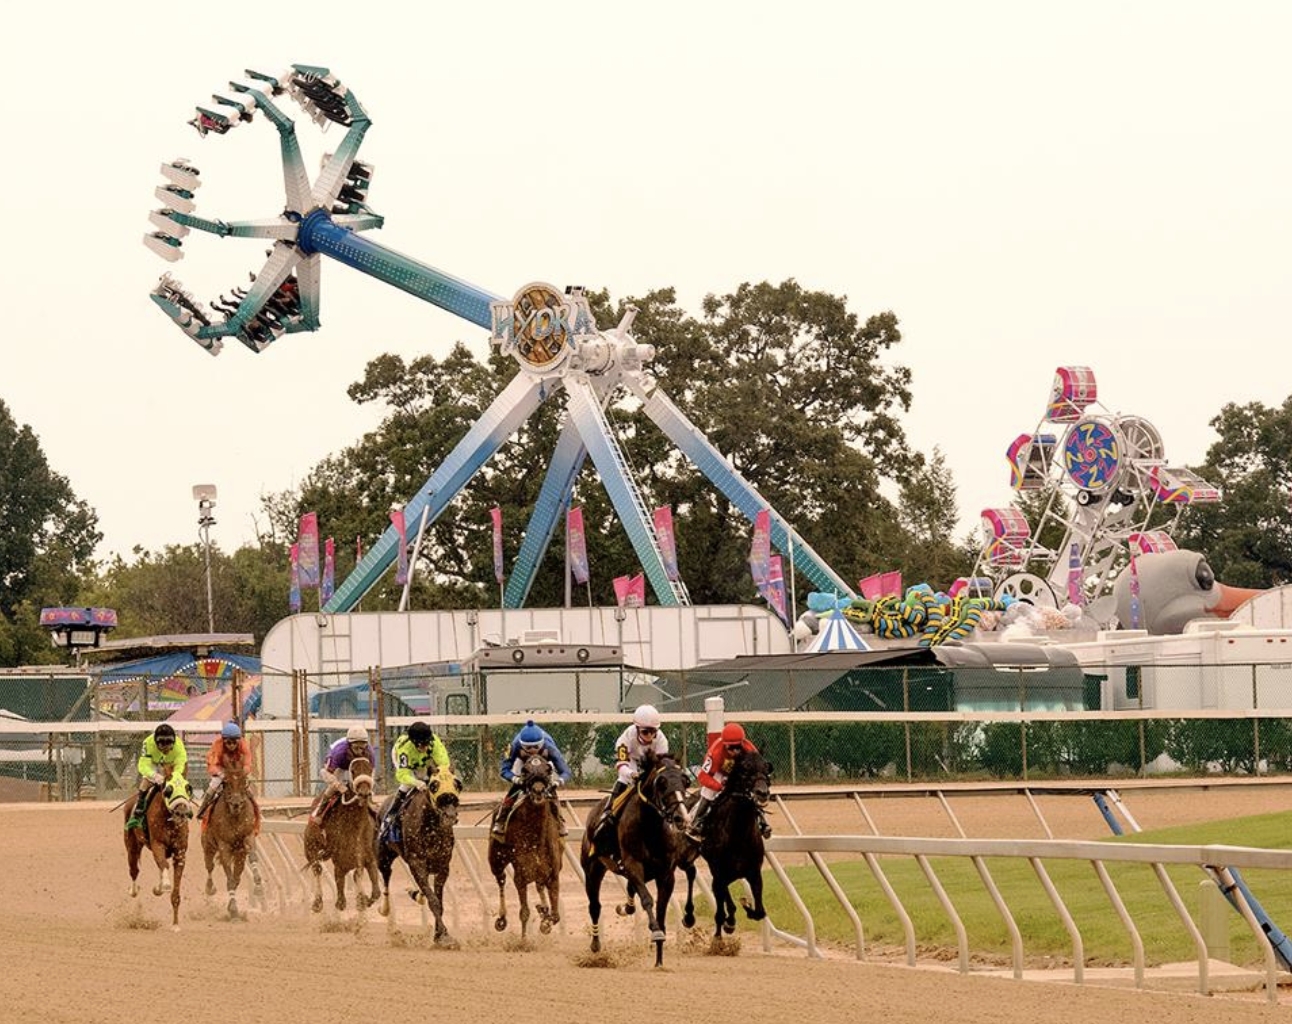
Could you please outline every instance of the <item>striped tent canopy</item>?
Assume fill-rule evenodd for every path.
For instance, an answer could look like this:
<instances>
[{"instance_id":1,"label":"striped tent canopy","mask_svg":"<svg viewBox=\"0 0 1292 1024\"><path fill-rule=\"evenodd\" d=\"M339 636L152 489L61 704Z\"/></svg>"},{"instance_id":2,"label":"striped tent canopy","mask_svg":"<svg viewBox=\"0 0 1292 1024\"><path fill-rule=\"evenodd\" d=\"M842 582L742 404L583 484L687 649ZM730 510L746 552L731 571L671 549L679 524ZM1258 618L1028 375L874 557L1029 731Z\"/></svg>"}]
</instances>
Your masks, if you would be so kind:
<instances>
[{"instance_id":1,"label":"striped tent canopy","mask_svg":"<svg viewBox=\"0 0 1292 1024\"><path fill-rule=\"evenodd\" d=\"M821 621L819 632L807 650L808 653L815 653L837 651L869 651L869 647L847 620L843 616L841 610L837 609Z\"/></svg>"}]
</instances>

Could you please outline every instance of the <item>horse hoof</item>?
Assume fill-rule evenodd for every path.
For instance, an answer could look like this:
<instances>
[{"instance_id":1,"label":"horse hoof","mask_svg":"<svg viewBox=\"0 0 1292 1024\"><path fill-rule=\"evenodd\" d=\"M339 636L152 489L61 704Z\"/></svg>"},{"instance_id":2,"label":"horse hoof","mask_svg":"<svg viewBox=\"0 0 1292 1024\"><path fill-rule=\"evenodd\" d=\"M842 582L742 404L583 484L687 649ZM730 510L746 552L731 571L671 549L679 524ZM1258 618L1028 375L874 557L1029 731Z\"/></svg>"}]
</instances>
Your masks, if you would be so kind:
<instances>
[{"instance_id":1,"label":"horse hoof","mask_svg":"<svg viewBox=\"0 0 1292 1024\"><path fill-rule=\"evenodd\" d=\"M666 939L666 934L660 930L652 930L650 937L651 941L661 945Z\"/></svg>"},{"instance_id":2,"label":"horse hoof","mask_svg":"<svg viewBox=\"0 0 1292 1024\"><path fill-rule=\"evenodd\" d=\"M227 910L228 916L232 919L236 919L238 916L238 907L235 899L230 899L227 905Z\"/></svg>"},{"instance_id":3,"label":"horse hoof","mask_svg":"<svg viewBox=\"0 0 1292 1024\"><path fill-rule=\"evenodd\" d=\"M437 947L445 949L455 949L459 948L458 942L446 933L443 935L435 937L434 943Z\"/></svg>"},{"instance_id":4,"label":"horse hoof","mask_svg":"<svg viewBox=\"0 0 1292 1024\"><path fill-rule=\"evenodd\" d=\"M727 934L732 934L735 930L735 926L734 922L728 921L723 923L722 930Z\"/></svg>"},{"instance_id":5,"label":"horse hoof","mask_svg":"<svg viewBox=\"0 0 1292 1024\"><path fill-rule=\"evenodd\" d=\"M213 896L217 890L212 879L209 876L205 885L205 895L209 896Z\"/></svg>"},{"instance_id":6,"label":"horse hoof","mask_svg":"<svg viewBox=\"0 0 1292 1024\"><path fill-rule=\"evenodd\" d=\"M311 908L312 912L317 913L321 912L323 903L322 899L321 898L316 898L312 901Z\"/></svg>"},{"instance_id":7,"label":"horse hoof","mask_svg":"<svg viewBox=\"0 0 1292 1024\"><path fill-rule=\"evenodd\" d=\"M495 930L499 932L505 931L507 926L507 921L505 917L496 917L494 924Z\"/></svg>"},{"instance_id":8,"label":"horse hoof","mask_svg":"<svg viewBox=\"0 0 1292 1024\"><path fill-rule=\"evenodd\" d=\"M696 919L693 913L688 913L683 916L682 923L685 928L690 929L694 927L696 923Z\"/></svg>"},{"instance_id":9,"label":"horse hoof","mask_svg":"<svg viewBox=\"0 0 1292 1024\"><path fill-rule=\"evenodd\" d=\"M601 950L601 944L599 938L594 936L591 943L591 953L599 953Z\"/></svg>"},{"instance_id":10,"label":"horse hoof","mask_svg":"<svg viewBox=\"0 0 1292 1024\"><path fill-rule=\"evenodd\" d=\"M634 914L636 909L635 904L631 903L626 903L628 904L616 905L616 913L620 916L628 916Z\"/></svg>"},{"instance_id":11,"label":"horse hoof","mask_svg":"<svg viewBox=\"0 0 1292 1024\"><path fill-rule=\"evenodd\" d=\"M539 928L540 932L545 935L550 933L552 929L552 923L549 919L545 918L540 922Z\"/></svg>"}]
</instances>

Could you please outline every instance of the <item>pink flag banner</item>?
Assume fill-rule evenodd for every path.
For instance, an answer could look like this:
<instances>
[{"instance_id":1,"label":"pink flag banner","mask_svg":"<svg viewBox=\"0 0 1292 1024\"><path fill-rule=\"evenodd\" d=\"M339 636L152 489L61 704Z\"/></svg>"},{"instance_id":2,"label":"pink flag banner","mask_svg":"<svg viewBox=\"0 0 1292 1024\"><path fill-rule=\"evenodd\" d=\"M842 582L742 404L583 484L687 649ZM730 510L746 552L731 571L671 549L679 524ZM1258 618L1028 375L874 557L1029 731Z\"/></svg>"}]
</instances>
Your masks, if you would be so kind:
<instances>
[{"instance_id":1,"label":"pink flag banner","mask_svg":"<svg viewBox=\"0 0 1292 1024\"><path fill-rule=\"evenodd\" d=\"M289 607L292 614L300 613L302 606L299 567L299 544L291 544L290 549L290 578Z\"/></svg>"},{"instance_id":2,"label":"pink flag banner","mask_svg":"<svg viewBox=\"0 0 1292 1024\"><path fill-rule=\"evenodd\" d=\"M335 561L335 548L334 539L330 537L325 540L324 547L324 561L322 579L320 587L320 598L322 604L330 600L334 593Z\"/></svg>"},{"instance_id":3,"label":"pink flag banner","mask_svg":"<svg viewBox=\"0 0 1292 1024\"><path fill-rule=\"evenodd\" d=\"M667 578L674 581L679 580L679 572L674 527L671 509L668 505L654 509L653 518L655 531Z\"/></svg>"},{"instance_id":4,"label":"pink flag banner","mask_svg":"<svg viewBox=\"0 0 1292 1024\"><path fill-rule=\"evenodd\" d=\"M495 577L498 584L502 585L504 581L504 569L502 523L502 509L498 506L494 506L491 510L491 514L493 533L493 556Z\"/></svg>"},{"instance_id":5,"label":"pink flag banner","mask_svg":"<svg viewBox=\"0 0 1292 1024\"><path fill-rule=\"evenodd\" d=\"M1069 559L1069 570L1067 580L1067 597L1070 604L1080 607L1084 605L1084 577L1079 544L1075 542L1071 544Z\"/></svg>"},{"instance_id":6,"label":"pink flag banner","mask_svg":"<svg viewBox=\"0 0 1292 1024\"><path fill-rule=\"evenodd\" d=\"M408 574L409 570L405 516L403 508L391 509L390 520L398 535L396 584L402 586L406 584L409 578Z\"/></svg>"},{"instance_id":7,"label":"pink flag banner","mask_svg":"<svg viewBox=\"0 0 1292 1024\"><path fill-rule=\"evenodd\" d=\"M902 574L899 570L894 572L887 572L880 575L880 586L881 596L901 597L903 593L902 580Z\"/></svg>"},{"instance_id":8,"label":"pink flag banner","mask_svg":"<svg viewBox=\"0 0 1292 1024\"><path fill-rule=\"evenodd\" d=\"M770 556L768 580L763 592L766 599L786 627L789 621L786 598L786 590L781 556Z\"/></svg>"},{"instance_id":9,"label":"pink flag banner","mask_svg":"<svg viewBox=\"0 0 1292 1024\"><path fill-rule=\"evenodd\" d=\"M627 576L620 576L614 578L612 582L616 599L617 606L624 607L626 603L630 578Z\"/></svg>"},{"instance_id":10,"label":"pink flag banner","mask_svg":"<svg viewBox=\"0 0 1292 1024\"><path fill-rule=\"evenodd\" d=\"M770 510L764 509L757 513L754 522L754 530L749 563L753 580L761 595L769 579L770 567Z\"/></svg>"},{"instance_id":11,"label":"pink flag banner","mask_svg":"<svg viewBox=\"0 0 1292 1024\"><path fill-rule=\"evenodd\" d=\"M645 606L645 579L644 574L640 573L631 578L628 582L623 606L639 608Z\"/></svg>"},{"instance_id":12,"label":"pink flag banner","mask_svg":"<svg viewBox=\"0 0 1292 1024\"><path fill-rule=\"evenodd\" d=\"M317 513L311 512L300 516L298 535L298 563L299 581L302 588L317 588L320 583L319 560L319 537Z\"/></svg>"},{"instance_id":13,"label":"pink flag banner","mask_svg":"<svg viewBox=\"0 0 1292 1024\"><path fill-rule=\"evenodd\" d=\"M859 588L864 599L870 601L878 600L883 594L880 574L874 574L859 580Z\"/></svg>"},{"instance_id":14,"label":"pink flag banner","mask_svg":"<svg viewBox=\"0 0 1292 1024\"><path fill-rule=\"evenodd\" d=\"M575 507L567 511L567 550L571 571L576 582L580 584L588 584L590 576L582 507Z\"/></svg>"},{"instance_id":15,"label":"pink flag banner","mask_svg":"<svg viewBox=\"0 0 1292 1024\"><path fill-rule=\"evenodd\" d=\"M1140 594L1140 582L1137 569L1136 557L1132 555L1130 562L1129 605L1130 622L1128 628L1133 629L1141 629L1142 615L1142 610Z\"/></svg>"}]
</instances>

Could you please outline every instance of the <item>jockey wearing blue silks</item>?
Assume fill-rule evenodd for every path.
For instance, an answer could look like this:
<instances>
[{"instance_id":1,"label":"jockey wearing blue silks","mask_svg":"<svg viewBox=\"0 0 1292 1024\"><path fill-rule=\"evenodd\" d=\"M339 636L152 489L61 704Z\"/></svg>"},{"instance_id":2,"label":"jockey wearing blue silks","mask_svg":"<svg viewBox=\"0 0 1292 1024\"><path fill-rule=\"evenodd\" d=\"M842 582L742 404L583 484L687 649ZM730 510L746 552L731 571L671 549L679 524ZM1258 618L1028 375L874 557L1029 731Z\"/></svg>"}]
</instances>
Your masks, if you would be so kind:
<instances>
[{"instance_id":1,"label":"jockey wearing blue silks","mask_svg":"<svg viewBox=\"0 0 1292 1024\"><path fill-rule=\"evenodd\" d=\"M511 784L496 814L492 830L494 835L500 839L505 836L507 821L521 791L520 774L526 761L533 756L542 756L550 762L556 774L553 785L568 783L572 774L554 738L530 719L513 739L501 762L500 776ZM553 801L553 809L558 821L560 834L565 837L567 829L560 812L559 801Z\"/></svg>"}]
</instances>

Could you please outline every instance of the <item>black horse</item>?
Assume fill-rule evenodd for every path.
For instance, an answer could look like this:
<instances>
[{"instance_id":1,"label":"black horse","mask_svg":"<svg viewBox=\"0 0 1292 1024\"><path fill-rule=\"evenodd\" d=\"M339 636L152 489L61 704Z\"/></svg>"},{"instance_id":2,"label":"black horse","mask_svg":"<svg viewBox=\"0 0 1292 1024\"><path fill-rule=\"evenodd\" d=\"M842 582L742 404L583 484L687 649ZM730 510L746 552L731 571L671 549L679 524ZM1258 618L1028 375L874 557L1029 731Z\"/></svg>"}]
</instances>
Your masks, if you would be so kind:
<instances>
[{"instance_id":1,"label":"black horse","mask_svg":"<svg viewBox=\"0 0 1292 1024\"><path fill-rule=\"evenodd\" d=\"M753 906L745 899L740 900L750 920L761 920L766 916L763 901L762 870L765 848L761 827L762 809L770 798L770 782L773 772L772 764L757 751L744 750L736 755L723 787L708 814L699 851L709 866L716 908L714 940L719 939L723 932L732 933L735 927L735 905L729 889L732 884L743 879L748 883L753 896Z\"/></svg>"},{"instance_id":2,"label":"black horse","mask_svg":"<svg viewBox=\"0 0 1292 1024\"><path fill-rule=\"evenodd\" d=\"M651 927L651 939L656 945L656 967L662 967L666 912L675 884L675 871L680 867L687 875L689 884L694 878L694 846L682 832L689 820L685 799L689 777L673 757L647 752L641 763L637 784L627 793L613 833L592 837L608 798L599 801L589 812L581 853L592 928L591 951L600 952L601 883L608 872L620 873L628 882L628 902L615 908L621 915L635 912L634 897L639 897ZM682 923L689 929L696 922L689 894ZM655 881L655 899L651 895L647 883Z\"/></svg>"},{"instance_id":3,"label":"black horse","mask_svg":"<svg viewBox=\"0 0 1292 1024\"><path fill-rule=\"evenodd\" d=\"M443 895L455 844L454 828L459 810L461 781L445 766L429 779L426 788L413 793L404 803L398 814L398 841L377 837L377 866L382 882L382 897L379 911L382 916L390 916L389 885L393 861L400 856L404 859L417 885L409 894L416 901L426 903L435 918L434 942L439 946L456 946L443 921ZM393 799L393 795L382 805L382 818Z\"/></svg>"}]
</instances>

